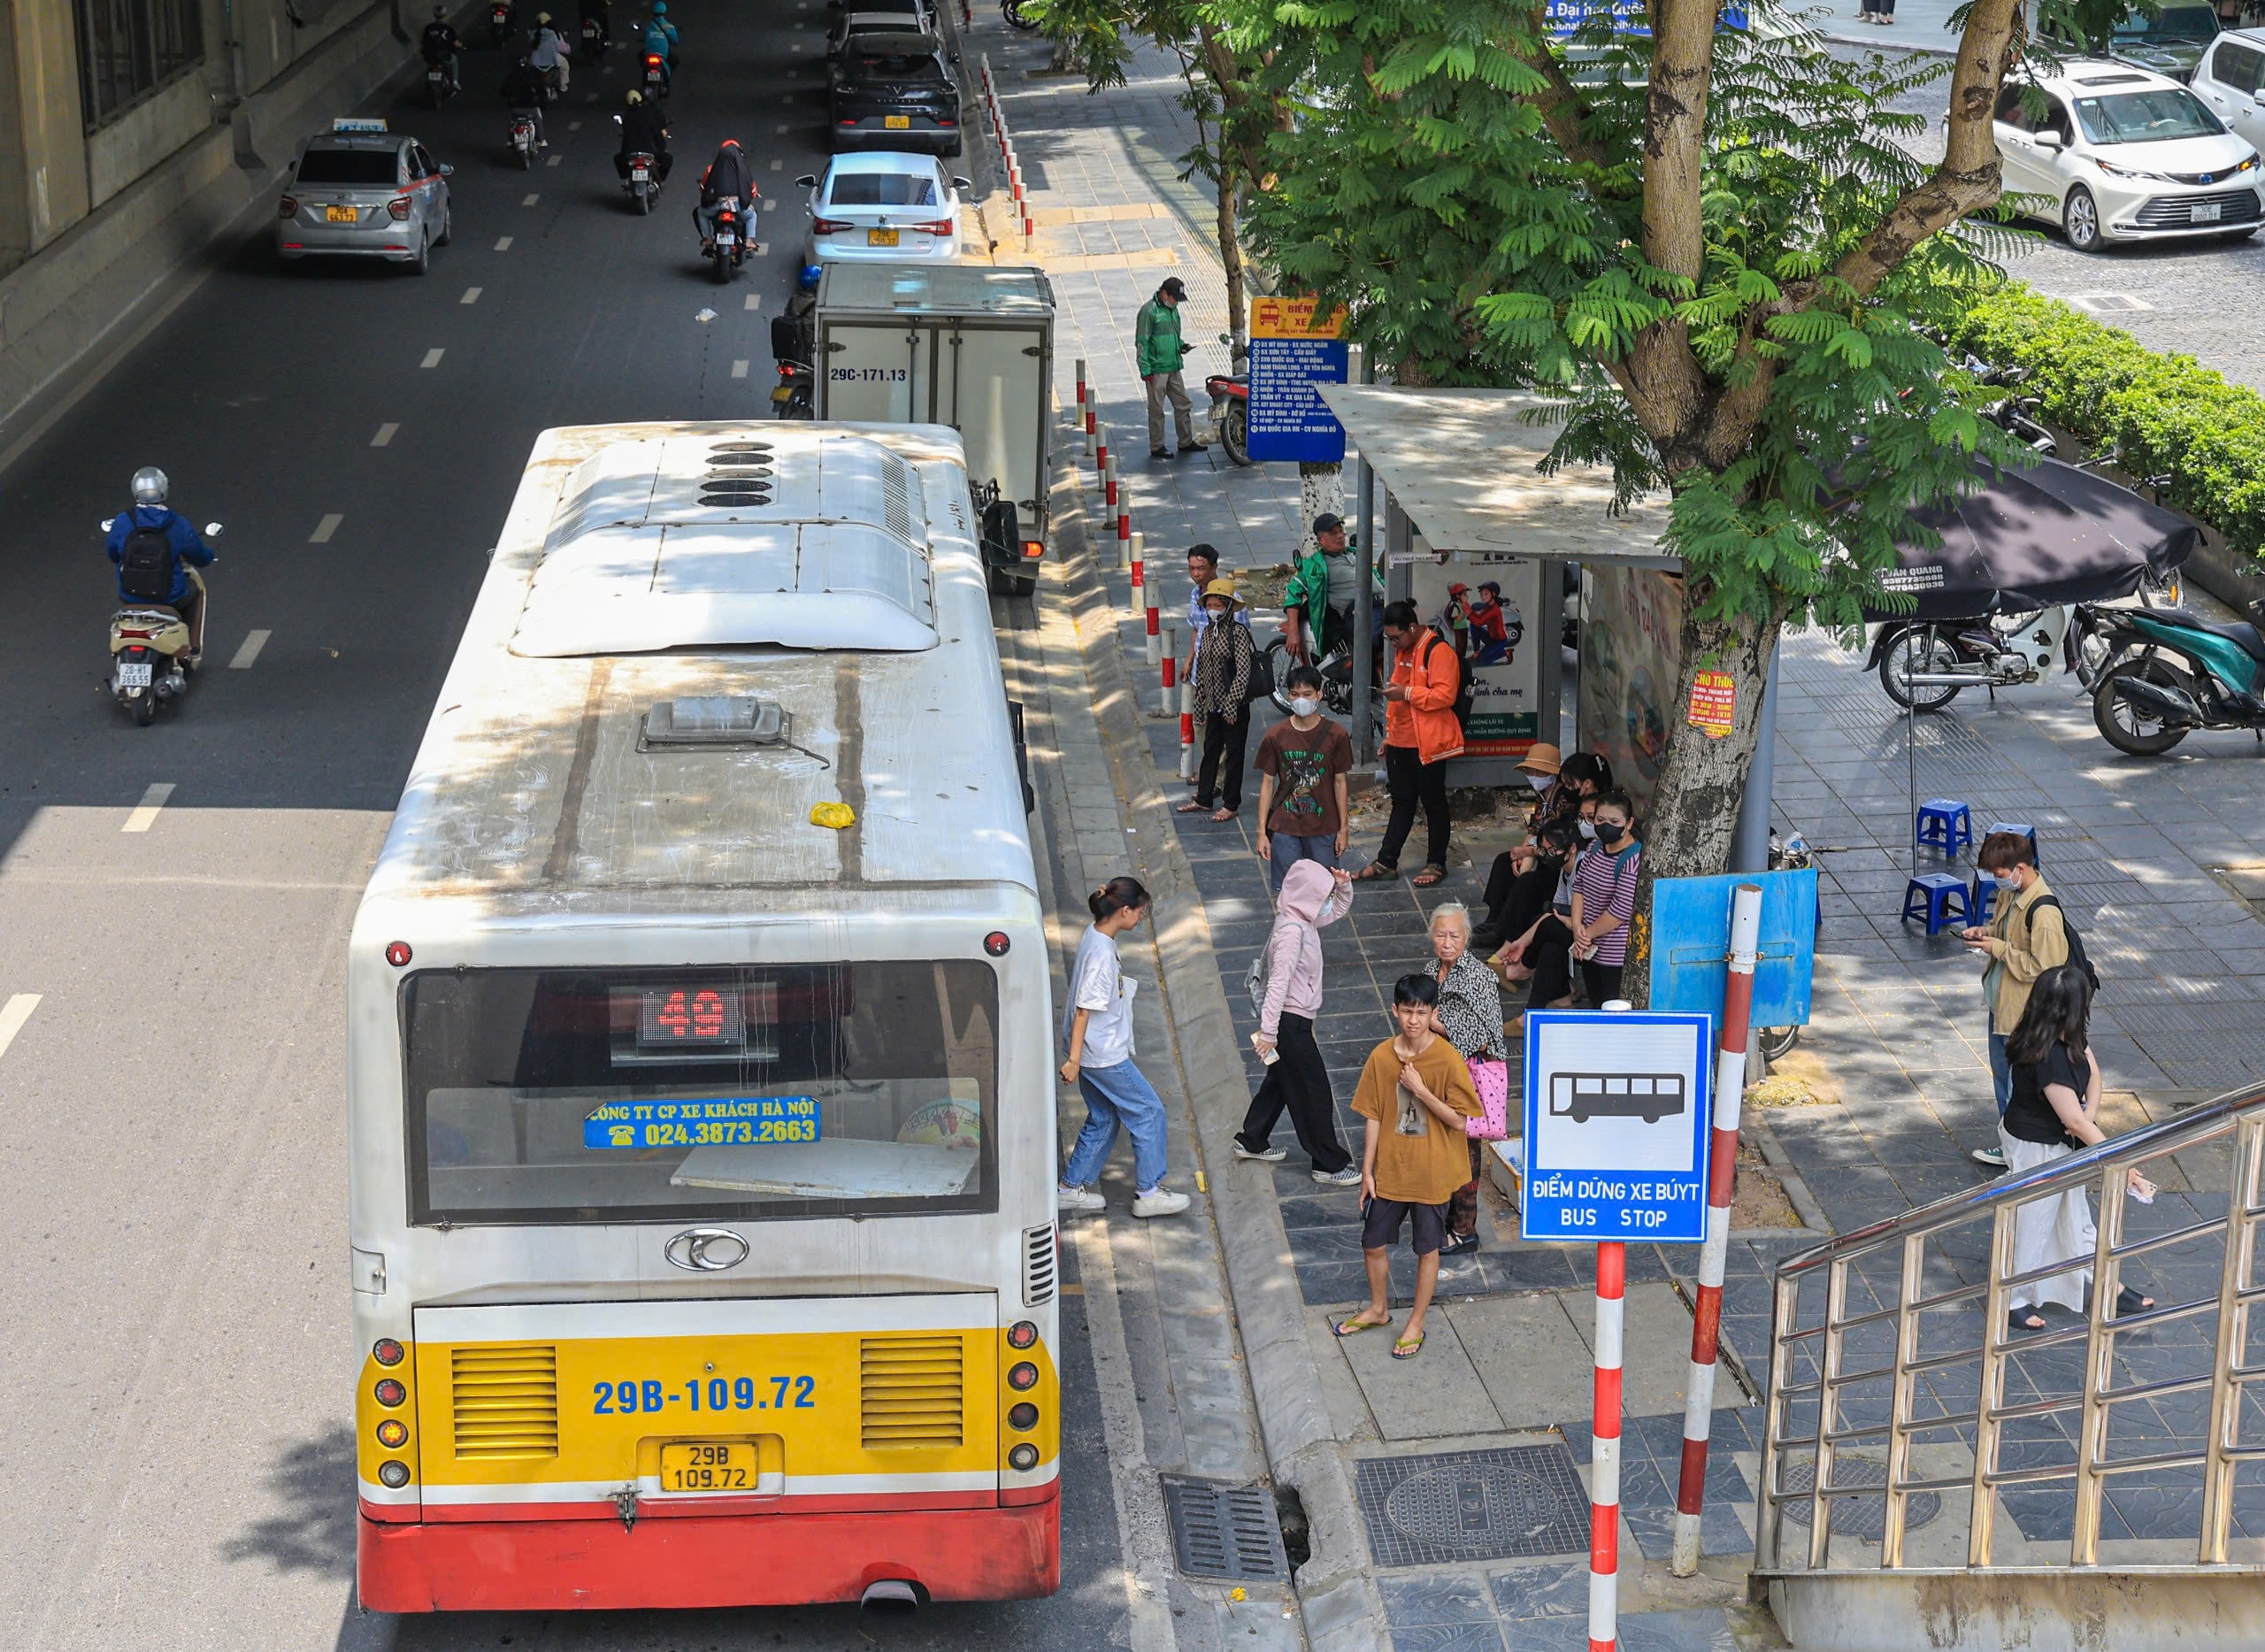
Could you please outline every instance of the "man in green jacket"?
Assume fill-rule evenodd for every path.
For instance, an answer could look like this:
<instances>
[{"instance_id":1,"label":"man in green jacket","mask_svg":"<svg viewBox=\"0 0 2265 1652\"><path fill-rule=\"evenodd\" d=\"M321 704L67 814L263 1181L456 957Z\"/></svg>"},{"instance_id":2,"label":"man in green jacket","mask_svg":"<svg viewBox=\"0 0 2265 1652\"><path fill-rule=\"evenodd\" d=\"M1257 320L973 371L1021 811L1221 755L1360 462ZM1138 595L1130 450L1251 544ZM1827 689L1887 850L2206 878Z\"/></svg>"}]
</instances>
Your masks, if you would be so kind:
<instances>
[{"instance_id":1,"label":"man in green jacket","mask_svg":"<svg viewBox=\"0 0 2265 1652\"><path fill-rule=\"evenodd\" d=\"M1181 363L1189 348L1182 342L1178 307L1186 298L1186 288L1179 277L1167 279L1138 313L1135 333L1137 364L1146 387L1150 456L1156 458L1172 457L1172 450L1165 445L1164 403L1168 396L1172 406L1179 453L1200 451L1202 446L1194 435L1192 405L1182 378Z\"/></svg>"}]
</instances>

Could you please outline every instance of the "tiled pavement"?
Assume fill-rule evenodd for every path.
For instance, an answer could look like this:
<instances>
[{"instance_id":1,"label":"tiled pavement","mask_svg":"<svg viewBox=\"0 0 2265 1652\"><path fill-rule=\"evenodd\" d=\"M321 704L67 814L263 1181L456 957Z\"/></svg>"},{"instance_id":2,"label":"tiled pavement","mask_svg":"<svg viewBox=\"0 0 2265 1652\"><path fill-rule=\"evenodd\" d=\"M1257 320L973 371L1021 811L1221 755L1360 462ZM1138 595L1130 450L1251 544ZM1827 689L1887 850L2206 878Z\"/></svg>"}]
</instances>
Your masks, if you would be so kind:
<instances>
[{"instance_id":1,"label":"tiled pavement","mask_svg":"<svg viewBox=\"0 0 2265 1652\"><path fill-rule=\"evenodd\" d=\"M1918 795L1965 800L1976 820L2023 819L2039 830L2045 869L2104 976L2094 1032L2110 1088L2135 1092L2124 1124L2265 1074L2265 923L2225 880L2223 868L2265 865L2265 750L2232 736L2195 736L2170 759L2123 759L2104 745L2069 687L2041 685L1917 720ZM1820 1104L1772 1110L1774 1132L1827 1218L1843 1231L1979 1183L1967 1149L1994 1140L1975 969L1953 936L1922 938L1895 917L1908 870L1905 729L1873 680L1827 638L1807 633L1785 643L1775 797L1777 818L1819 849L1824 907L1813 1019L1801 1048L1831 1087ZM1130 361L1132 315L1170 264L1189 281L1187 337L1207 346L1224 314L1207 198L1171 164L1192 142L1170 65L1148 58L1131 86L1088 98L1079 82L1023 74L1044 50L977 28L994 67L1041 224L1039 257L1057 262L1059 402L1071 403L1073 361L1085 357L1103 418L1122 433L1132 509L1170 593L1185 599L1173 549L1201 538L1221 547L1231 569L1284 561L1301 526L1298 480L1286 466L1236 470L1212 454L1154 465L1140 453L1140 398ZM1383 1575L1398 1648L1574 1646L1585 1638L1578 1566L1570 1562ZM1349 1133L1352 1081L1385 1025L1390 980L1424 958L1426 908L1449 897L1476 904L1480 869L1465 864L1423 897L1403 882L1363 888L1349 918L1324 934L1329 986L1317 1028ZM1247 813L1231 826L1178 816L1240 1036L1252 1026L1240 979L1271 919ZM1303 1297L1316 1306L1361 1295L1354 1194L1313 1187L1295 1153L1274 1177ZM1442 1299L1586 1290L1589 1256L1489 1231L1486 1249L1442 1270ZM1663 1559L1680 1418L1630 1421L1627 1523L1647 1558ZM1749 1543L1760 1410L1719 1411L1708 1552ZM1725 1296L1725 1338L1750 1373L1764 1373L1771 1267L1805 1238L1735 1242ZM2169 1472L2115 1482L2106 1536L2192 1535L2199 1491ZM2200 1428L2195 1395L2115 1408L2110 1433L2118 1450L2157 1449ZM1734 1619L1712 1610L1624 1617L1628 1647L1728 1647ZM2171 1250L2129 1277L2167 1302L2215 1291L2216 1258ZM2132 1233L2163 1232L2223 1209L2223 1195L2170 1176L2153 1209L2131 1209ZM2184 1373L2198 1353L2193 1333L2169 1327L2124 1348L2122 1373L2136 1379ZM2048 1485L2007 1497L2019 1537L2066 1540L2068 1492ZM2080 1356L2062 1348L2023 1356L2011 1386L2038 1397L2073 1391ZM1631 1280L1690 1279L1696 1257L1687 1247L1632 1247ZM1123 572L1104 568L1136 681L1154 684ZM1176 727L1148 689L1157 784L1178 795ZM1935 1246L1930 1266L1969 1280L1986 1264L1986 1234ZM2015 1453L2068 1451L2072 1415L2024 1424ZM2239 1499L2244 1529L2265 1533L2265 1472ZM1555 1418L1578 1460L1587 1460L1586 1418ZM1958 1409L1955 1373L1935 1382L1938 1402ZM1201 416L1202 348L1190 361ZM1842 1420L1870 1420L1856 1395Z\"/></svg>"}]
</instances>

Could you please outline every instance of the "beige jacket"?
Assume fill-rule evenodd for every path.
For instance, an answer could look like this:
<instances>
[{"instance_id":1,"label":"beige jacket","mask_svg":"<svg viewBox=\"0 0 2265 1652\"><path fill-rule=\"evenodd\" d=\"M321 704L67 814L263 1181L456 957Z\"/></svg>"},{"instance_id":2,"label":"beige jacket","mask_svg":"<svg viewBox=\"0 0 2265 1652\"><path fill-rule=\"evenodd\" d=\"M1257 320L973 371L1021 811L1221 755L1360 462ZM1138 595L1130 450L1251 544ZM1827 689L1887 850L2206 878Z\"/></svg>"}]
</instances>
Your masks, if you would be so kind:
<instances>
[{"instance_id":1,"label":"beige jacket","mask_svg":"<svg viewBox=\"0 0 2265 1652\"><path fill-rule=\"evenodd\" d=\"M2008 899L2000 895L1988 933L2006 944L1984 973L1986 982L1992 968L1996 971L1996 990L1992 1003L1991 1031L2002 1034L2011 1033L2025 1008L2033 985L2045 971L2068 962L2069 948L2061 911L2056 905L2032 918L2031 909L2039 899L2052 893L2041 874L2019 896Z\"/></svg>"}]
</instances>

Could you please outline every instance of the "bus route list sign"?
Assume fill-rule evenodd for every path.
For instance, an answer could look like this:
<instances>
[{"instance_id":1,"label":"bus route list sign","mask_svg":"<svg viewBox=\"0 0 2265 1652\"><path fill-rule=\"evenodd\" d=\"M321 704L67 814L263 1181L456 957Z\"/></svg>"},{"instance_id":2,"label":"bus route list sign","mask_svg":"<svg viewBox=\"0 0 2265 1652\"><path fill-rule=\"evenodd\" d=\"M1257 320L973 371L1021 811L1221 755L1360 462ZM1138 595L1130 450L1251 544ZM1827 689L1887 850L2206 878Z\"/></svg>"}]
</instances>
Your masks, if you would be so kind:
<instances>
[{"instance_id":1,"label":"bus route list sign","mask_svg":"<svg viewBox=\"0 0 2265 1652\"><path fill-rule=\"evenodd\" d=\"M1526 1019L1523 1234L1535 1240L1700 1241L1707 1235L1712 1019L1708 1014L1535 1010Z\"/></svg>"},{"instance_id":2,"label":"bus route list sign","mask_svg":"<svg viewBox=\"0 0 2265 1652\"><path fill-rule=\"evenodd\" d=\"M1344 459L1346 442L1342 426L1321 398L1318 385L1346 382L1348 373L1348 348L1340 336L1344 320L1342 306L1328 316L1317 315L1317 302L1310 298L1261 297L1252 302L1247 441L1249 457L1255 462L1339 463Z\"/></svg>"}]
</instances>

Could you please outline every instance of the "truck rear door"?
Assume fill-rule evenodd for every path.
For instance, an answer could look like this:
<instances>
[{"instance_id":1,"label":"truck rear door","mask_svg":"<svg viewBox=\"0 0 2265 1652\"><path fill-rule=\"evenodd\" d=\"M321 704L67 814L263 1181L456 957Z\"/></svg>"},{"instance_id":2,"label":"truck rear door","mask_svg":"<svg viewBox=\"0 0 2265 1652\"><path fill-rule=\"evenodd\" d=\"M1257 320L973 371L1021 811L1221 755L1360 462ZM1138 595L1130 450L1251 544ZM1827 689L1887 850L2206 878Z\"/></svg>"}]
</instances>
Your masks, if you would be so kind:
<instances>
[{"instance_id":1,"label":"truck rear door","mask_svg":"<svg viewBox=\"0 0 2265 1652\"><path fill-rule=\"evenodd\" d=\"M933 331L897 322L868 323L830 321L825 325L817 369L822 378L817 415L823 419L907 423L926 422L933 418Z\"/></svg>"},{"instance_id":2,"label":"truck rear door","mask_svg":"<svg viewBox=\"0 0 2265 1652\"><path fill-rule=\"evenodd\" d=\"M1042 334L1037 328L989 327L961 329L946 341L956 363L948 405L939 411L961 434L967 449L970 479L996 480L1002 497L1016 503L1027 532L1035 534L1044 520L1045 484L1041 473L1041 436L1048 397Z\"/></svg>"}]
</instances>

